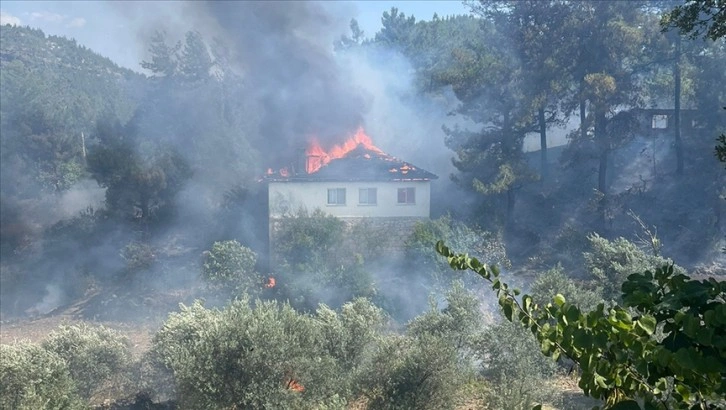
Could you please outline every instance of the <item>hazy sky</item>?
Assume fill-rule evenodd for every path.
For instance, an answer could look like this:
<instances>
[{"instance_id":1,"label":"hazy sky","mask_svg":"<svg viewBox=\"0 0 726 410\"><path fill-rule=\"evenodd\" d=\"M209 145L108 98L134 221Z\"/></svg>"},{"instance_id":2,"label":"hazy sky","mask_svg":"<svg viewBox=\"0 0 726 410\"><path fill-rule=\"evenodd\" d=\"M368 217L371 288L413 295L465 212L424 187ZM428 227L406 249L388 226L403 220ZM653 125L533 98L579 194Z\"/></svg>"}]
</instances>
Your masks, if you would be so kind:
<instances>
[{"instance_id":1,"label":"hazy sky","mask_svg":"<svg viewBox=\"0 0 726 410\"><path fill-rule=\"evenodd\" d=\"M79 43L111 59L120 65L137 70L145 52L146 45L140 39L149 37L147 32L142 33L142 27L152 26L155 21L176 26L190 25L181 13L170 12L179 6L179 2L164 1L160 2L146 1L15 1L3 0L0 4L0 24L20 24L42 29L46 34L60 35L76 39ZM356 18L368 38L381 28L380 20L383 12L394 6L407 15L413 15L419 20L429 20L435 12L442 16L467 13L468 9L461 1L452 0L448 1L337 1L321 2L324 6L335 10L334 14L344 20L345 26L351 18Z\"/></svg>"}]
</instances>

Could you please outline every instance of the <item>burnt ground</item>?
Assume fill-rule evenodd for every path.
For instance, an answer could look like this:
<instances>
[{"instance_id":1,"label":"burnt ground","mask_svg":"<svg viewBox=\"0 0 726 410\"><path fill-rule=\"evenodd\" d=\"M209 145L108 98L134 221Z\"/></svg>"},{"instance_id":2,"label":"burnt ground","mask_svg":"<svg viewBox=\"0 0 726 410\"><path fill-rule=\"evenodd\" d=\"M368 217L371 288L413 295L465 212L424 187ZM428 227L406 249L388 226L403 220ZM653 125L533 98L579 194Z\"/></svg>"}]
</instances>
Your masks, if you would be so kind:
<instances>
[{"instance_id":1,"label":"burnt ground","mask_svg":"<svg viewBox=\"0 0 726 410\"><path fill-rule=\"evenodd\" d=\"M34 343L40 343L62 324L73 324L84 323L104 326L116 330L128 338L133 356L137 360L150 349L153 336L170 312L177 311L180 303L190 304L197 295L191 290L180 290L164 292L134 293L123 293L114 288L109 290L96 290L69 304L61 306L46 314L20 318L13 318L0 322L0 343L7 344L23 341ZM142 392L131 396L112 387L107 391L96 395L90 403L98 410L131 410L176 409L175 402L154 403L149 396Z\"/></svg>"},{"instance_id":2,"label":"burnt ground","mask_svg":"<svg viewBox=\"0 0 726 410\"><path fill-rule=\"evenodd\" d=\"M180 289L163 292L129 292L118 289L108 289L106 290L96 290L69 304L56 308L47 314L13 318L0 322L0 343L6 344L24 340L36 343L41 342L61 324L71 324L85 322L90 324L101 325L117 330L128 337L131 343L133 354L139 355L148 350L154 333L171 312L177 311L180 303L191 304L195 298L201 296L197 290Z\"/></svg>"}]
</instances>

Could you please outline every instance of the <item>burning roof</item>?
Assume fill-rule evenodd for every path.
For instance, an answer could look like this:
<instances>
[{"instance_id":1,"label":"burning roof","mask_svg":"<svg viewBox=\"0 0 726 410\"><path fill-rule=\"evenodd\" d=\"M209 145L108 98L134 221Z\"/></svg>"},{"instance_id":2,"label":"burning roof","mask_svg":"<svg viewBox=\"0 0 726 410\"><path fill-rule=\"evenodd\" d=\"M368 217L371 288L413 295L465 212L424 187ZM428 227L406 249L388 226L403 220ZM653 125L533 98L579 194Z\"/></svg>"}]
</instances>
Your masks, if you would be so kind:
<instances>
[{"instance_id":1,"label":"burning roof","mask_svg":"<svg viewBox=\"0 0 726 410\"><path fill-rule=\"evenodd\" d=\"M275 171L269 168L265 179L269 181L424 181L438 179L436 175L385 153L373 144L371 140L361 128L343 144L337 145L326 151L314 139L306 151L304 172L290 172L289 168L285 168Z\"/></svg>"}]
</instances>

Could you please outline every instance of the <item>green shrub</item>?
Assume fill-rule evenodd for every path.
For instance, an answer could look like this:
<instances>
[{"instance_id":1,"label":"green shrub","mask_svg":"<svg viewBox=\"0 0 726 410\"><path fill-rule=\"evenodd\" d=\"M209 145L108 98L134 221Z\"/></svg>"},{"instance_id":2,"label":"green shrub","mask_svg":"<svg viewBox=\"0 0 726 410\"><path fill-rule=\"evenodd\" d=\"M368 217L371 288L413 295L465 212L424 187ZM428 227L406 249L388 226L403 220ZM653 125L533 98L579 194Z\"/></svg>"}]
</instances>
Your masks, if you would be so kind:
<instances>
[{"instance_id":1,"label":"green shrub","mask_svg":"<svg viewBox=\"0 0 726 410\"><path fill-rule=\"evenodd\" d=\"M475 226L471 227L453 219L449 216L443 216L439 218L416 223L413 232L406 242L405 246L408 259L416 262L416 270L422 270L431 275L437 284L443 288L448 288L452 277L448 264L435 253L435 245L438 240L443 240L447 243L451 244L451 248L469 252L483 262L505 267L510 267L512 263L508 259L502 239L495 233L484 231Z\"/></svg>"},{"instance_id":2,"label":"green shrub","mask_svg":"<svg viewBox=\"0 0 726 410\"><path fill-rule=\"evenodd\" d=\"M589 289L583 284L565 275L561 264L538 275L532 285L530 292L534 302L543 306L550 302L555 295L561 294L568 300L572 301L584 311L590 311L596 308L597 304L603 302L598 292Z\"/></svg>"},{"instance_id":3,"label":"green shrub","mask_svg":"<svg viewBox=\"0 0 726 410\"><path fill-rule=\"evenodd\" d=\"M66 362L71 376L77 387L79 393L84 399L89 399L103 387L110 383L117 387L125 382L131 361L131 357L128 339L117 331L101 326L91 326L84 323L76 325L62 325L50 334L48 338L42 345L45 349L56 354Z\"/></svg>"},{"instance_id":4,"label":"green shrub","mask_svg":"<svg viewBox=\"0 0 726 410\"><path fill-rule=\"evenodd\" d=\"M603 238L596 234L590 234L588 238L591 251L584 254L586 268L594 278L597 285L601 290L603 299L618 301L620 297L622 285L630 274L641 273L655 266L660 266L672 264L671 260L646 253L633 243L621 237L613 241ZM676 273L683 273L683 269L675 265Z\"/></svg>"},{"instance_id":5,"label":"green shrub","mask_svg":"<svg viewBox=\"0 0 726 410\"><path fill-rule=\"evenodd\" d=\"M127 272L133 273L149 269L154 263L156 259L153 248L149 244L133 241L122 248L121 252L121 256L125 263Z\"/></svg>"},{"instance_id":6,"label":"green shrub","mask_svg":"<svg viewBox=\"0 0 726 410\"><path fill-rule=\"evenodd\" d=\"M18 410L57 409L81 409L85 407L76 394L76 388L65 361L57 354L34 344L21 343L12 345L0 344L0 408Z\"/></svg>"},{"instance_id":7,"label":"green shrub","mask_svg":"<svg viewBox=\"0 0 726 410\"><path fill-rule=\"evenodd\" d=\"M465 289L462 281L456 281L446 295L446 307L440 311L438 305L432 302L429 311L415 318L408 324L407 334L416 338L426 335L437 336L449 341L451 345L463 353L470 349L476 335L482 331L484 325L480 308L480 304L474 294Z\"/></svg>"},{"instance_id":8,"label":"green shrub","mask_svg":"<svg viewBox=\"0 0 726 410\"><path fill-rule=\"evenodd\" d=\"M355 297L374 298L377 293L372 276L366 263L366 258L373 258L377 251L368 247L374 240L374 230L369 224L356 224L349 231L344 221L317 209L311 213L303 211L282 220L272 240L276 274L278 278L278 296L291 302L297 309L314 310L320 302L337 308Z\"/></svg>"},{"instance_id":9,"label":"green shrub","mask_svg":"<svg viewBox=\"0 0 726 410\"><path fill-rule=\"evenodd\" d=\"M361 381L368 399L368 409L450 409L455 407L458 391L464 384L470 374L460 364L457 350L449 341L439 337L426 334L416 338L403 336L392 336L383 341L379 346L369 368Z\"/></svg>"},{"instance_id":10,"label":"green shrub","mask_svg":"<svg viewBox=\"0 0 726 410\"><path fill-rule=\"evenodd\" d=\"M233 302L223 310L208 310L198 302L189 307L182 306L181 312L172 314L154 338L153 349L159 363L171 372L175 384L178 401L184 408L197 409L242 408L248 409L283 408L314 408L318 406L333 406L344 398L337 394L339 377L335 359L324 350L318 323L312 316L297 313L288 305L275 302L259 302L253 309L245 297Z\"/></svg>"},{"instance_id":11,"label":"green shrub","mask_svg":"<svg viewBox=\"0 0 726 410\"><path fill-rule=\"evenodd\" d=\"M321 327L323 346L327 352L345 367L349 369L360 365L366 348L378 338L385 318L382 310L372 304L369 300L362 298L358 298L343 305L339 313L324 305L320 306L316 312L316 318Z\"/></svg>"},{"instance_id":12,"label":"green shrub","mask_svg":"<svg viewBox=\"0 0 726 410\"><path fill-rule=\"evenodd\" d=\"M542 355L538 344L530 335L527 329L507 321L502 321L491 326L481 334L476 344L476 353L482 364L482 374L489 382L489 393L485 398L490 408L497 409L529 410L538 403L549 402L557 402L559 398L552 387L548 383L557 370L556 363L551 359Z\"/></svg>"},{"instance_id":13,"label":"green shrub","mask_svg":"<svg viewBox=\"0 0 726 410\"><path fill-rule=\"evenodd\" d=\"M224 289L237 293L253 293L262 287L262 277L256 273L255 268L257 257L253 251L234 240L213 243L212 250L204 252L204 258L202 268L202 278L213 287Z\"/></svg>"},{"instance_id":14,"label":"green shrub","mask_svg":"<svg viewBox=\"0 0 726 410\"><path fill-rule=\"evenodd\" d=\"M392 336L379 342L376 352L362 376L361 383L365 388L364 394L369 400L369 408L382 409L439 409L452 408L456 405L460 391L474 375L472 349L475 335L483 329L479 302L473 294L465 289L462 281L456 281L446 295L446 306L442 309L432 300L430 310L414 319L408 324L405 336Z\"/></svg>"},{"instance_id":15,"label":"green shrub","mask_svg":"<svg viewBox=\"0 0 726 410\"><path fill-rule=\"evenodd\" d=\"M327 256L343 241L344 237L345 223L339 218L327 214L317 209L311 213L300 211L295 215L285 218L274 238L275 255L285 263L292 265L305 265L318 266L321 262L329 260Z\"/></svg>"},{"instance_id":16,"label":"green shrub","mask_svg":"<svg viewBox=\"0 0 726 410\"><path fill-rule=\"evenodd\" d=\"M320 326L322 349L335 360L339 379L337 393L344 397L350 397L361 392L357 382L364 368L371 358L372 350L378 342L381 336L381 329L385 319L383 311L366 299L358 298L343 305L339 313L322 304L316 311L316 319Z\"/></svg>"},{"instance_id":17,"label":"green shrub","mask_svg":"<svg viewBox=\"0 0 726 410\"><path fill-rule=\"evenodd\" d=\"M534 303L530 295L522 294L503 281L498 270L489 268L464 254L454 254L442 243L437 243L437 251L448 260L453 269L473 271L489 283L497 294L502 313L510 321L532 332L542 353L556 360L561 357L571 360L580 367L578 386L586 396L603 400L607 409L640 409L642 404L648 409L701 409L724 408L726 393L724 378L726 351L723 335L726 324L721 315L725 310L726 284L713 279L698 281L676 272L673 265L665 265L655 270L629 275L622 286L622 305L613 304L607 308L603 302L594 310L584 313L559 293L544 308Z\"/></svg>"}]
</instances>

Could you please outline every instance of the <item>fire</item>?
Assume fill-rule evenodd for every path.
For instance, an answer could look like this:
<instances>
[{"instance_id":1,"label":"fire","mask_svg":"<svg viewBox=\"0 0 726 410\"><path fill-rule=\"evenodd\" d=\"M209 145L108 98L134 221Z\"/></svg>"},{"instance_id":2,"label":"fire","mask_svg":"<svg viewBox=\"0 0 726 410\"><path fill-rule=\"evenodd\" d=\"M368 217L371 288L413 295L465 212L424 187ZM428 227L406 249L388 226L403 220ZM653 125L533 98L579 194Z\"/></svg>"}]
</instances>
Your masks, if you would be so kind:
<instances>
[{"instance_id":1,"label":"fire","mask_svg":"<svg viewBox=\"0 0 726 410\"><path fill-rule=\"evenodd\" d=\"M305 389L304 386L295 380L291 378L289 378L286 384L288 389L291 390L298 392L304 392Z\"/></svg>"},{"instance_id":2,"label":"fire","mask_svg":"<svg viewBox=\"0 0 726 410\"><path fill-rule=\"evenodd\" d=\"M307 160L306 169L307 173L313 173L317 171L323 166L330 162L331 160L341 158L361 145L366 149L373 152L384 155L383 151L374 145L370 137L365 132L361 126L355 134L351 136L342 144L335 145L327 151L322 147L317 139L313 138L310 142L308 149L306 151Z\"/></svg>"},{"instance_id":3,"label":"fire","mask_svg":"<svg viewBox=\"0 0 726 410\"><path fill-rule=\"evenodd\" d=\"M265 281L264 287L269 289L275 287L276 283L276 281L274 277L269 277L266 282Z\"/></svg>"}]
</instances>

